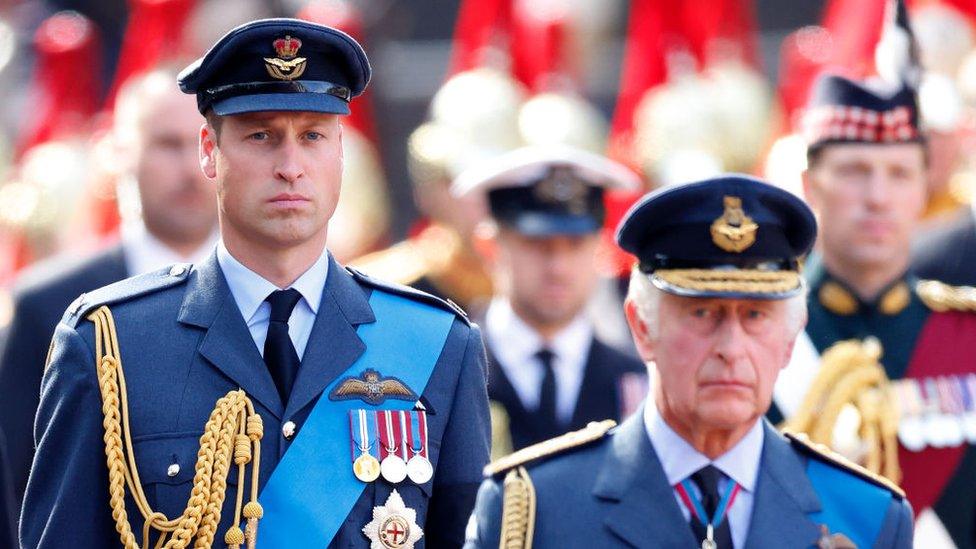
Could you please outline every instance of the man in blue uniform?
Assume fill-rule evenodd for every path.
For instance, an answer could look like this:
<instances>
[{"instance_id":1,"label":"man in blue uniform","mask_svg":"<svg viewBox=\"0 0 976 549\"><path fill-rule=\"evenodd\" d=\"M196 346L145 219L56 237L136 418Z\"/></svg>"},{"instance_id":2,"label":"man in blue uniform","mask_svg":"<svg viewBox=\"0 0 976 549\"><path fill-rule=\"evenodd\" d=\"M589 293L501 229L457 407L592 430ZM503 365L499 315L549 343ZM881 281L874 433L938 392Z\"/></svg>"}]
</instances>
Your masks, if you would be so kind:
<instances>
[{"instance_id":1,"label":"man in blue uniform","mask_svg":"<svg viewBox=\"0 0 976 549\"><path fill-rule=\"evenodd\" d=\"M23 510L19 539L26 547L105 547L155 543L161 535L181 547L187 544L277 547L440 547L460 544L489 444L485 357L479 330L458 310L428 295L367 278L336 263L325 248L328 225L339 195L342 160L340 117L369 81L370 67L362 48L347 35L328 27L287 19L255 21L232 30L179 76L182 90L194 94L207 123L200 131L200 164L206 176L214 182L219 204L221 237L216 253L197 266L179 265L90 292L71 305L55 333L36 424L37 449Z\"/></svg>"},{"instance_id":2,"label":"man in blue uniform","mask_svg":"<svg viewBox=\"0 0 976 549\"><path fill-rule=\"evenodd\" d=\"M489 355L489 393L493 424L493 456L500 456L602 419L619 420L635 410L646 394L646 367L636 358L621 353L600 340L595 334L593 313L587 309L599 279L597 255L605 213L603 202L606 189L636 189L640 180L631 170L606 158L569 146L524 147L487 161L460 174L453 187L457 194L466 198L475 196L487 203L490 217L479 232L479 245L491 272L495 294L485 313L483 323Z\"/></svg>"},{"instance_id":3,"label":"man in blue uniform","mask_svg":"<svg viewBox=\"0 0 976 549\"><path fill-rule=\"evenodd\" d=\"M637 348L644 359L655 364L652 396L641 411L615 429L605 422L520 451L489 466L469 528L467 548L507 547L699 547L706 548L911 547L912 511L897 488L797 437L784 438L762 418L770 403L774 380L789 358L793 343L805 320L804 287L799 274L799 261L812 247L816 229L812 212L795 196L749 177L730 175L655 192L637 203L623 219L616 238L623 249L637 256L625 309Z\"/></svg>"}]
</instances>

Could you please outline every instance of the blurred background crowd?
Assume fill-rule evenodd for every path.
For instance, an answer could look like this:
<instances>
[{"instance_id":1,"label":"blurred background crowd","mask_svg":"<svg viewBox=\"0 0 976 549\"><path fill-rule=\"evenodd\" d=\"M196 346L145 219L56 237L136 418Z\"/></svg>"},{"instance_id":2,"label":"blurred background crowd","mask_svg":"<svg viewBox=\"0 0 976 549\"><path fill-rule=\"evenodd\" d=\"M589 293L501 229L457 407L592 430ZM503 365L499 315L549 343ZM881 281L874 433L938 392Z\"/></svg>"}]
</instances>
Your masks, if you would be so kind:
<instances>
[{"instance_id":1,"label":"blurred background crowd","mask_svg":"<svg viewBox=\"0 0 976 549\"><path fill-rule=\"evenodd\" d=\"M446 182L477 161L526 144L560 142L609 155L637 169L649 189L727 170L754 173L797 191L804 162L803 143L793 134L812 79L825 66L856 76L871 74L885 3L880 0L777 1L767 0L544 0L464 0L457 2L255 0L5 1L0 6L0 221L0 284L7 288L25 267L62 250L80 253L106 246L140 210L112 133L115 98L127 80L163 63L181 67L228 29L244 21L265 16L298 16L338 26L363 41L377 70L367 97L355 106L346 139L346 181L341 212L333 222L329 247L344 262L421 232L430 218L444 217L464 235L478 216L478 205L462 210L446 195ZM972 107L976 104L976 62L972 27L976 6L962 0L920 0L908 3L927 73L919 97L932 149L928 218L934 223L947 219L971 198ZM609 229L639 192L609 197ZM608 246L600 261L605 272L618 272L629 264Z\"/></svg>"}]
</instances>

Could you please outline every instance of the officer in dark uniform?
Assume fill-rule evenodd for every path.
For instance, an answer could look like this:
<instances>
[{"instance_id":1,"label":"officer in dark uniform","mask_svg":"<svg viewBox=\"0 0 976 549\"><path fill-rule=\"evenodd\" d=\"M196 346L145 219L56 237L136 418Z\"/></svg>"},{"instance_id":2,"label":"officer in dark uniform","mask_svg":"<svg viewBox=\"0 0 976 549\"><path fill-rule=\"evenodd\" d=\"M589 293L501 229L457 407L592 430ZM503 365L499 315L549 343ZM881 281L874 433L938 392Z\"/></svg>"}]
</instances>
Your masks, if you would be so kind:
<instances>
[{"instance_id":1,"label":"officer in dark uniform","mask_svg":"<svg viewBox=\"0 0 976 549\"><path fill-rule=\"evenodd\" d=\"M600 423L523 450L490 465L469 527L468 548L513 547L699 547L706 548L911 547L911 510L897 488L796 437L784 438L764 418L776 376L788 361L791 347L806 318L799 262L813 244L816 228L813 214L801 200L787 192L746 176L731 175L657 191L638 202L623 219L616 235L621 248L637 256L625 308L640 356L656 365L652 393L642 410L614 429L612 422Z\"/></svg>"},{"instance_id":2,"label":"officer in dark uniform","mask_svg":"<svg viewBox=\"0 0 976 549\"><path fill-rule=\"evenodd\" d=\"M635 188L638 177L625 167L600 156L563 146L538 146L519 149L490 160L460 175L453 187L461 197L480 196L486 198L492 223L481 232L480 241L497 291L483 318L490 365L488 393L492 404L494 456L502 455L598 420L622 418L635 410L646 393L646 367L636 358L618 352L595 337L592 314L587 308L599 277L596 255L604 215L603 196L607 188Z\"/></svg>"},{"instance_id":3,"label":"officer in dark uniform","mask_svg":"<svg viewBox=\"0 0 976 549\"><path fill-rule=\"evenodd\" d=\"M201 166L216 187L220 209L221 240L214 255L197 266L179 265L89 292L71 305L57 328L43 385L36 429L37 451L28 485L19 537L24 547L89 547L152 544L162 535L179 547L187 544L276 547L441 547L459 544L489 446L486 368L480 333L460 311L432 296L374 280L338 265L325 248L327 228L339 194L341 166L341 117L370 80L370 66L359 44L333 28L290 19L255 21L232 30L179 76L180 88L195 95L208 123L200 130Z\"/></svg>"},{"instance_id":4,"label":"officer in dark uniform","mask_svg":"<svg viewBox=\"0 0 976 549\"><path fill-rule=\"evenodd\" d=\"M804 402L820 400L814 389L820 376L837 371L819 360L838 342L874 338L880 343L880 362L891 385L896 409L885 412L896 427L900 445L892 439L892 456L897 452L897 468L888 467L899 480L921 520L917 526L920 539L933 540L926 532L930 525L964 549L976 547L976 449L976 432L967 434L965 419L973 411L968 380L976 370L976 302L966 290L919 279L910 268L910 247L926 200L926 154L914 90L906 86L893 88L878 82L860 82L829 74L817 81L806 116L805 128L808 145L808 168L804 175L805 194L821 218L820 253L807 263L805 274L809 287L809 321L791 362L777 383L773 419L785 416L793 423ZM832 443L844 446L842 421ZM846 384L818 385L828 393ZM860 408L856 401L865 391L853 392L849 401ZM856 453L864 440L854 440L852 446ZM861 410L863 422L875 412Z\"/></svg>"}]
</instances>

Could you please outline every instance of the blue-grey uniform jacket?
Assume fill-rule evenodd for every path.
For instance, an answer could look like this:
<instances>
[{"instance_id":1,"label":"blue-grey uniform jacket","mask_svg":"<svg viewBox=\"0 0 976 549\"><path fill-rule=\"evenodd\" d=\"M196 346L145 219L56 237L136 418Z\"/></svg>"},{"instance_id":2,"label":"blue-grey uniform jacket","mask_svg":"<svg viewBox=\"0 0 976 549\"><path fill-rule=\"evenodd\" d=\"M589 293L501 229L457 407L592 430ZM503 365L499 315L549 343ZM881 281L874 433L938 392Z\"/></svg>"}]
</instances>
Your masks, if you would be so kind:
<instances>
[{"instance_id":1,"label":"blue-grey uniform jacket","mask_svg":"<svg viewBox=\"0 0 976 549\"><path fill-rule=\"evenodd\" d=\"M181 514L189 499L200 436L218 398L241 387L252 400L264 423L260 483L265 483L293 441L302 436L302 424L324 390L364 352L364 343L357 335L356 326L376 320L367 298L376 287L452 311L451 306L427 294L373 280L332 261L312 331L287 407L283 406L271 377L224 279L214 254L207 261L191 269L177 267L125 280L85 295L73 304L56 330L50 362L44 376L35 432L37 451L27 489L20 528L20 540L24 547L106 548L120 546L110 509L101 399L94 361L93 325L85 316L100 305L108 305L114 315L128 395L132 438L139 474L150 506L172 518ZM479 329L458 312L420 401L427 410L430 456L435 472L432 480L422 485L403 483L396 486L407 507L415 509L425 535L417 547L459 546L489 452L489 420L486 389L486 359ZM362 529L371 520L373 507L383 505L395 487L381 479L367 485L329 547L370 547ZM237 469L232 469L215 546L220 546L234 514ZM129 499L127 513L138 538L141 542L142 517ZM295 490L315 490L328 500L331 487L300 485ZM286 422L295 422L297 434L287 440L282 428ZM350 445L350 439L320 441L324 445ZM351 460L332 465L351 469ZM383 409L363 402L363 408Z\"/></svg>"},{"instance_id":2,"label":"blue-grey uniform jacket","mask_svg":"<svg viewBox=\"0 0 976 549\"><path fill-rule=\"evenodd\" d=\"M659 548L690 549L698 546L645 430L642 413L636 413L620 426L594 442L561 451L526 465L536 496L533 548ZM765 422L765 437L750 526L746 543L747 548L806 549L817 546L823 534L820 524L811 516L821 511L822 503L806 471L807 461L820 458L805 447L792 444ZM845 471L843 481L880 491L875 499L885 502L884 508L878 510L882 519L872 547L910 549L912 542L912 512L906 501L897 494L850 471ZM483 482L469 529L466 549L494 549L499 547L505 470ZM830 536L843 533L831 529Z\"/></svg>"}]
</instances>

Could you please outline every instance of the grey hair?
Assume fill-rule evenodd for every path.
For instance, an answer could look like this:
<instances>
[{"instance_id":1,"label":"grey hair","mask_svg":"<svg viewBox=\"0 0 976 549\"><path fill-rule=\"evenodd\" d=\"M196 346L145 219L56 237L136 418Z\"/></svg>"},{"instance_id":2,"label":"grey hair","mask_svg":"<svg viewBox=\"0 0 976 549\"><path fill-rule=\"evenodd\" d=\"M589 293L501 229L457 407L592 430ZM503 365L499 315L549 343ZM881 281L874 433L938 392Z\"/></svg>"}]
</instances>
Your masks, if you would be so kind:
<instances>
[{"instance_id":1,"label":"grey hair","mask_svg":"<svg viewBox=\"0 0 976 549\"><path fill-rule=\"evenodd\" d=\"M659 314L660 300L663 292L651 282L650 276L642 272L635 266L631 273L627 298L635 303L638 316L647 328L648 334L652 339L656 339L659 332L660 318ZM805 325L807 316L806 300L807 296L807 288L805 284L800 293L787 299L787 310L786 325L789 335L795 337Z\"/></svg>"}]
</instances>

